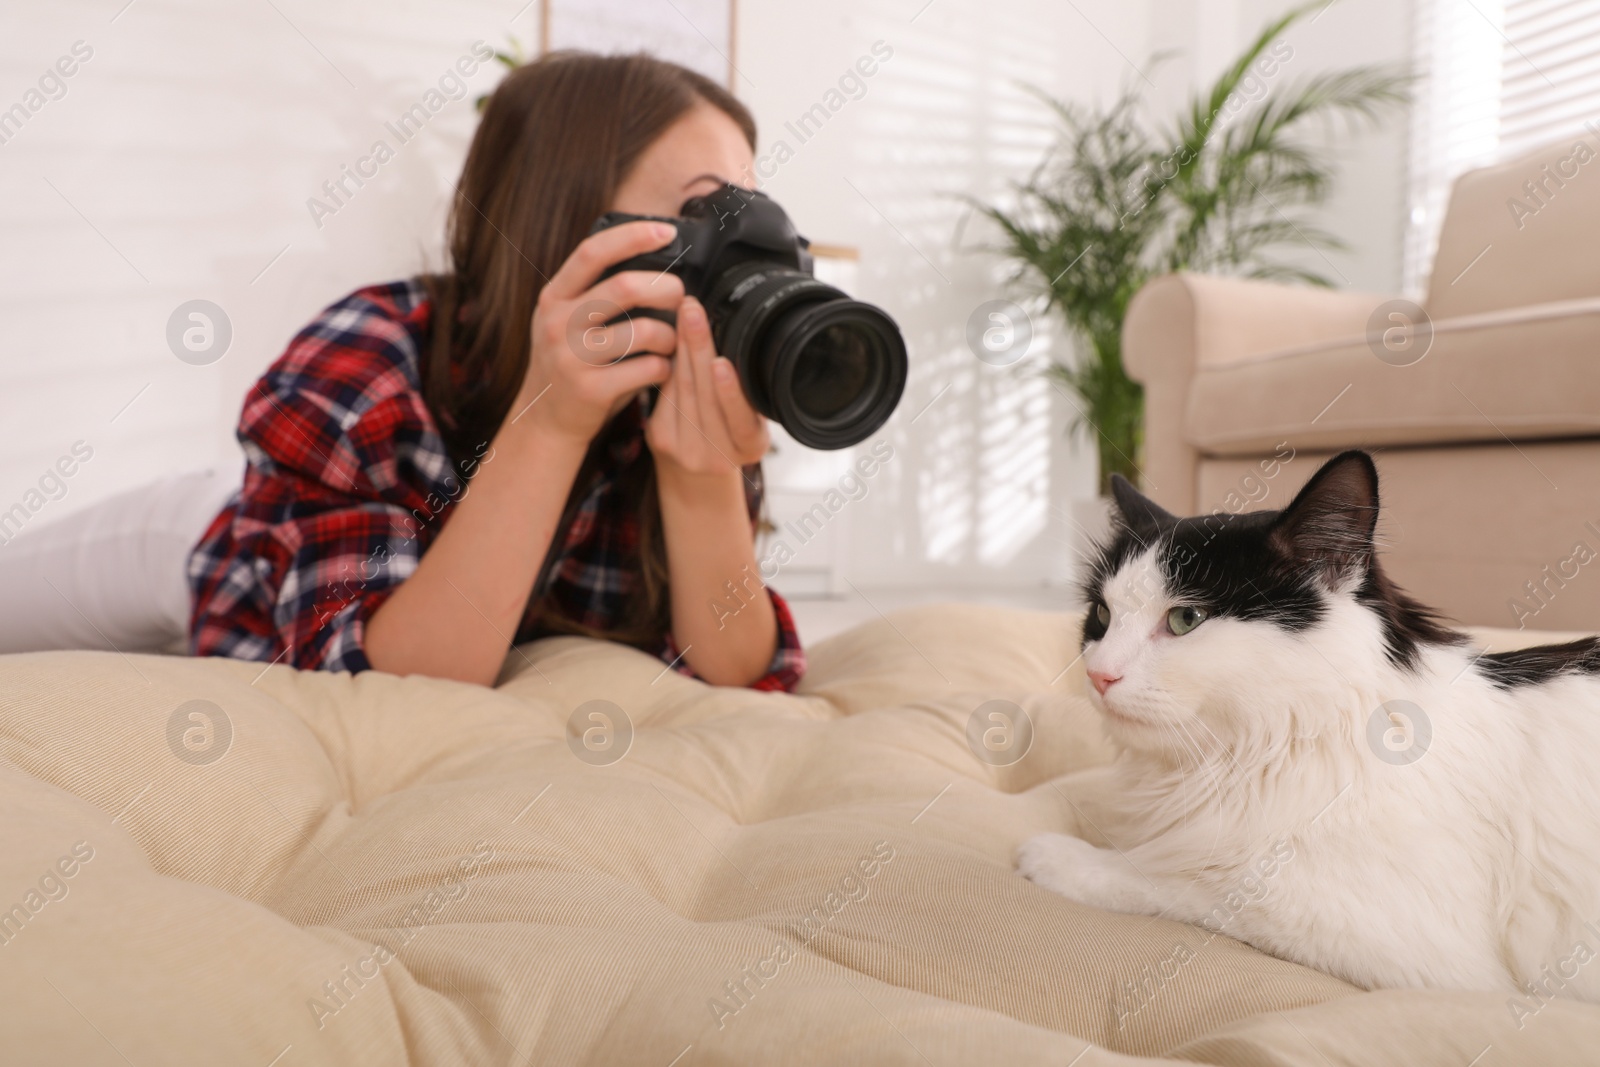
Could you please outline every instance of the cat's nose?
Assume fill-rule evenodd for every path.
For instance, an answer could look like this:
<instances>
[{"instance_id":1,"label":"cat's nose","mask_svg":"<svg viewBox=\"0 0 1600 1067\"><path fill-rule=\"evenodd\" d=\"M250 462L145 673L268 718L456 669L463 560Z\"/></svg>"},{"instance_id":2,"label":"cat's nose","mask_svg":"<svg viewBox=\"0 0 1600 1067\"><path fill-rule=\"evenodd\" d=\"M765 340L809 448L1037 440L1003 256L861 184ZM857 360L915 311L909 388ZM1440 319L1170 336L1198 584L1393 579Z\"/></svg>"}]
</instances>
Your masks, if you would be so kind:
<instances>
[{"instance_id":1,"label":"cat's nose","mask_svg":"<svg viewBox=\"0 0 1600 1067\"><path fill-rule=\"evenodd\" d=\"M1098 693L1103 696L1112 685L1121 680L1121 676L1090 669L1087 676Z\"/></svg>"}]
</instances>

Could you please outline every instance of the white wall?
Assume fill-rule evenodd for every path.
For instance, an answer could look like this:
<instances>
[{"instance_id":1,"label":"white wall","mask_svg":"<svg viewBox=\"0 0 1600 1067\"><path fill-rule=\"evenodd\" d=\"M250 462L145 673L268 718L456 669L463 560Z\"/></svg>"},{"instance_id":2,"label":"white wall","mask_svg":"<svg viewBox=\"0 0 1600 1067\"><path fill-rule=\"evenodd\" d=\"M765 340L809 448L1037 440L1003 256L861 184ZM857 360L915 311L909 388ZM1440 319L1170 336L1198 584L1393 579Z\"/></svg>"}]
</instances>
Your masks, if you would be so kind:
<instances>
[{"instance_id":1,"label":"white wall","mask_svg":"<svg viewBox=\"0 0 1600 1067\"><path fill-rule=\"evenodd\" d=\"M836 0L813 5L758 5L742 25L740 90L757 112L771 158L778 139L796 150L765 185L817 239L862 247L859 296L883 305L900 321L912 351L913 371L906 399L889 429L898 457L864 500L847 508L846 576L865 587L946 586L978 591L1064 583L1072 577L1070 504L1094 493L1091 451L1061 432L1073 411L1036 373L1042 361L1063 346L1047 319L1030 360L1012 368L991 368L974 359L963 341L966 318L980 302L1008 294L998 262L974 248L988 235L981 225L967 225L962 195L992 198L1035 165L1052 132L1045 110L1020 87L1025 81L1074 100L1108 100L1128 85L1144 85L1155 123L1174 112L1194 86L1214 78L1286 3L1282 0L1151 0L1147 3L934 1L855 4ZM1319 270L1342 287L1393 291L1399 283L1404 204L1405 120L1398 111L1379 132L1327 140L1340 169L1333 198L1311 217L1350 245L1344 253L1286 246L1279 259ZM1409 2L1342 0L1287 35L1294 56L1281 76L1289 82L1325 68L1408 57ZM895 49L860 100L850 102L801 146L783 128L819 100L840 73L879 39Z\"/></svg>"},{"instance_id":2,"label":"white wall","mask_svg":"<svg viewBox=\"0 0 1600 1067\"><path fill-rule=\"evenodd\" d=\"M7 5L0 41L0 109L14 104L51 64L81 39L94 53L67 82L66 95L43 106L0 150L0 223L7 233L0 300L0 510L12 505L77 438L90 443L95 455L70 481L68 494L32 519L36 524L153 477L213 463L241 464L231 433L245 390L312 314L351 289L418 270L439 245L445 203L474 123L471 94L442 106L420 135L402 147L382 126L418 100L477 38L500 46L521 3L488 2L331 5L302 0L223 5L187 0L106 0L95 3ZM233 341L225 357L210 366L190 366L175 358L165 340L168 317L179 304L198 297L216 302L232 320ZM380 138L389 139L397 154L335 215L316 225L305 203ZM476 72L472 88L492 86L499 66ZM531 40L536 12L528 10L516 29Z\"/></svg>"},{"instance_id":3,"label":"white wall","mask_svg":"<svg viewBox=\"0 0 1600 1067\"><path fill-rule=\"evenodd\" d=\"M1340 288L1399 292L1406 205L1407 116L1403 108L1390 112L1380 126L1363 133L1334 132L1317 140L1323 152L1336 163L1337 175L1329 202L1310 216L1317 226L1340 237L1349 247L1343 251L1317 251L1308 246L1286 246L1274 254L1277 260L1320 272ZM1173 53L1151 76L1157 87L1152 98L1174 108L1192 86L1212 82L1265 25L1302 0L1153 0L1151 51ZM1316 73L1358 65L1396 63L1409 67L1414 0L1337 0L1296 25L1283 37L1294 53L1270 83L1273 91Z\"/></svg>"},{"instance_id":4,"label":"white wall","mask_svg":"<svg viewBox=\"0 0 1600 1067\"><path fill-rule=\"evenodd\" d=\"M75 440L89 441L96 453L36 523L161 474L239 459L231 433L244 390L313 313L355 286L404 276L436 261L446 200L475 121L470 97L494 84L499 68L485 69L335 215L314 223L306 204L479 39L500 46L510 31L531 42L538 12L516 0L327 5L304 0L221 6L194 0L102 0L7 9L0 39L0 108L9 107L77 40L95 53L0 152L0 218L8 233L0 312L0 511L16 501ZM1028 362L1003 369L980 364L965 345L966 320L979 303L1004 293L1002 264L976 247L984 237L961 197L993 198L1031 167L1052 136L1044 111L1020 86L1030 82L1079 100L1109 99L1154 50L1180 44L1194 54L1159 70L1158 85L1213 73L1265 16L1266 0L1076 0L822 0L805 4L744 0L740 11L737 89L760 119L765 152L878 40L893 50L858 100L849 101L776 172L765 185L815 240L860 247L859 296L885 306L904 326L914 363L905 401L889 430L897 455L851 510L846 575L863 587L958 586L984 591L1066 580L1069 503L1093 493L1091 453L1062 434L1071 409L1035 372L1051 351L1051 322L1043 321ZM1354 286L1390 288L1397 280L1403 132L1341 148L1346 169L1328 225L1357 246L1335 263ZM1307 67L1404 53L1405 5L1343 0L1293 40ZM217 364L182 364L165 344L168 315L194 297L218 302L232 320L233 346Z\"/></svg>"},{"instance_id":5,"label":"white wall","mask_svg":"<svg viewBox=\"0 0 1600 1067\"><path fill-rule=\"evenodd\" d=\"M993 237L973 221L963 196L991 199L1034 166L1052 136L1046 109L1022 89L1025 82L1077 99L1111 96L1130 69L1118 50L1134 57L1146 50L1146 5L1084 0L1075 7L1048 0L999 4L971 0L824 2L807 4L749 4L741 11L740 90L761 121L764 154L775 159L779 139L795 152L764 185L814 240L857 246L862 252L857 295L886 308L900 322L911 352L912 370L904 401L887 431L896 453L860 502L849 505L848 578L864 587L945 586L977 591L1032 586L1067 578L1068 507L1072 498L1093 493L1092 456L1062 433L1071 409L1037 374L1051 349L1051 322L1036 320L1035 348L1023 364L993 368L976 359L965 342L967 319L981 303L1007 294L1002 263L977 246ZM865 95L846 104L803 145L784 127L824 97L843 72L880 41L894 53L868 81Z\"/></svg>"}]
</instances>

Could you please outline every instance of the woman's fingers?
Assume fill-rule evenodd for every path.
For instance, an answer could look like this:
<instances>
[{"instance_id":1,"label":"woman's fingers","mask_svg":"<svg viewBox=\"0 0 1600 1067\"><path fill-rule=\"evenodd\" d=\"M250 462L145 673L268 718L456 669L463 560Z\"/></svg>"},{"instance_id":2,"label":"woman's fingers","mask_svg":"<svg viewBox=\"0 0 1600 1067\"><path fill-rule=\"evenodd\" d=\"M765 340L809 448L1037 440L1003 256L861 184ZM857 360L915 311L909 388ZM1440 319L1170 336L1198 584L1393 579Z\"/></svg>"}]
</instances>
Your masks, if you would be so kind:
<instances>
[{"instance_id":1,"label":"woman's fingers","mask_svg":"<svg viewBox=\"0 0 1600 1067\"><path fill-rule=\"evenodd\" d=\"M666 223L639 221L608 228L590 236L582 241L541 290L540 301L567 301L576 299L592 286L605 269L624 260L662 247L676 236L676 228Z\"/></svg>"},{"instance_id":2,"label":"woman's fingers","mask_svg":"<svg viewBox=\"0 0 1600 1067\"><path fill-rule=\"evenodd\" d=\"M635 392L648 386L661 384L669 379L672 369L672 361L660 355L642 355L624 361L602 372L608 376L607 391L614 397Z\"/></svg>"},{"instance_id":3,"label":"woman's fingers","mask_svg":"<svg viewBox=\"0 0 1600 1067\"><path fill-rule=\"evenodd\" d=\"M679 304L677 314L677 326L678 342L675 363L675 375L679 376L681 394L680 403L685 404L685 414L698 414L698 405L696 346L699 329L703 327L703 311L698 319L695 314L698 305L689 298L683 298Z\"/></svg>"},{"instance_id":4,"label":"woman's fingers","mask_svg":"<svg viewBox=\"0 0 1600 1067\"><path fill-rule=\"evenodd\" d=\"M678 313L678 342L670 379L663 388L652 421L655 431L650 440L651 447L660 455L689 470L706 471L725 464L718 456L718 451L726 451L726 441L720 445L709 436L704 410L700 402L696 382L697 360L694 341L696 322L693 311L686 300Z\"/></svg>"},{"instance_id":5,"label":"woman's fingers","mask_svg":"<svg viewBox=\"0 0 1600 1067\"><path fill-rule=\"evenodd\" d=\"M678 344L679 354L667 361L670 365L668 373L658 392L655 405L646 425L647 445L658 455L676 455L680 446L680 406L677 398L680 391L681 380L679 369L683 362L681 355L682 342L680 337Z\"/></svg>"},{"instance_id":6,"label":"woman's fingers","mask_svg":"<svg viewBox=\"0 0 1600 1067\"><path fill-rule=\"evenodd\" d=\"M574 331L570 339L570 346L579 359L595 368L609 366L627 357L642 353L669 355L674 351L676 344L676 332L673 327L660 321L639 316L635 316L613 325L594 325Z\"/></svg>"},{"instance_id":7,"label":"woman's fingers","mask_svg":"<svg viewBox=\"0 0 1600 1067\"><path fill-rule=\"evenodd\" d=\"M717 357L706 314L702 305L692 298L685 298L679 310L679 333L683 350L687 351L689 372L686 384L693 392L695 423L715 449L726 455L732 444L720 404L716 396L712 365Z\"/></svg>"},{"instance_id":8,"label":"woman's fingers","mask_svg":"<svg viewBox=\"0 0 1600 1067\"><path fill-rule=\"evenodd\" d=\"M678 311L679 331L689 368L686 383L693 391L697 413L708 418L717 414L715 402L711 402L710 381L710 362L715 354L703 305L691 297L686 297L681 303Z\"/></svg>"},{"instance_id":9,"label":"woman's fingers","mask_svg":"<svg viewBox=\"0 0 1600 1067\"><path fill-rule=\"evenodd\" d=\"M627 395L669 379L671 360L662 357L677 346L673 327L638 315L623 316L631 308L671 308L682 287L680 278L660 271L627 270L602 282L598 299L591 290L603 272L621 262L661 248L673 240L677 231L671 224L641 221L609 228L584 239L540 291L530 326L529 367L517 400L520 412L564 435L589 441ZM547 392L550 399L536 407Z\"/></svg>"},{"instance_id":10,"label":"woman's fingers","mask_svg":"<svg viewBox=\"0 0 1600 1067\"><path fill-rule=\"evenodd\" d=\"M626 354L648 353L670 358L675 351L677 340L676 331L673 326L655 319L634 316L625 323L618 325L618 329L627 332L631 340Z\"/></svg>"},{"instance_id":11,"label":"woman's fingers","mask_svg":"<svg viewBox=\"0 0 1600 1067\"><path fill-rule=\"evenodd\" d=\"M770 439L765 419L752 407L744 393L736 370L730 360L719 356L713 361L712 372L719 407L740 461L746 463L758 461L768 451Z\"/></svg>"},{"instance_id":12,"label":"woman's fingers","mask_svg":"<svg viewBox=\"0 0 1600 1067\"><path fill-rule=\"evenodd\" d=\"M657 405L657 410L663 418L672 420L677 426L680 444L684 439L682 422L695 418L695 405L691 377L692 373L685 335L680 317L672 366L671 376L663 387Z\"/></svg>"},{"instance_id":13,"label":"woman's fingers","mask_svg":"<svg viewBox=\"0 0 1600 1067\"><path fill-rule=\"evenodd\" d=\"M624 271L603 280L582 294L578 301L580 306L601 305L612 317L636 308L651 308L661 310L674 310L684 299L684 284L677 275L663 271Z\"/></svg>"},{"instance_id":14,"label":"woman's fingers","mask_svg":"<svg viewBox=\"0 0 1600 1067\"><path fill-rule=\"evenodd\" d=\"M749 406L731 362L717 355L704 307L692 298L686 298L679 313L680 333L691 354L697 406L706 433L727 460L736 463L753 462L765 454L767 443L765 421Z\"/></svg>"},{"instance_id":15,"label":"woman's fingers","mask_svg":"<svg viewBox=\"0 0 1600 1067\"><path fill-rule=\"evenodd\" d=\"M676 352L671 373L651 420L649 443L658 456L669 459L686 469L710 473L760 460L767 450L769 439L765 420L751 407L729 360L718 357L704 307L695 299L686 297L678 308Z\"/></svg>"}]
</instances>

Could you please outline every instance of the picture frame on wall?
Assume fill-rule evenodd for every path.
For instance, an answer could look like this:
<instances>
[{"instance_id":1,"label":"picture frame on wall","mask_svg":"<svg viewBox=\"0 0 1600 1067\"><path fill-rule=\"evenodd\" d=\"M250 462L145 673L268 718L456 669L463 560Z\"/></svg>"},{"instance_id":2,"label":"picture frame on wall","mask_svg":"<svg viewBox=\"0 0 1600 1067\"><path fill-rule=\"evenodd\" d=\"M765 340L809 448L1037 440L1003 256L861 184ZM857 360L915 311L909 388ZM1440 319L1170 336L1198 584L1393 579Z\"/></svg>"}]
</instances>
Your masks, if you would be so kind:
<instances>
[{"instance_id":1,"label":"picture frame on wall","mask_svg":"<svg viewBox=\"0 0 1600 1067\"><path fill-rule=\"evenodd\" d=\"M737 92L737 0L539 0L539 54L569 48L608 53L644 51L691 68Z\"/></svg>"}]
</instances>

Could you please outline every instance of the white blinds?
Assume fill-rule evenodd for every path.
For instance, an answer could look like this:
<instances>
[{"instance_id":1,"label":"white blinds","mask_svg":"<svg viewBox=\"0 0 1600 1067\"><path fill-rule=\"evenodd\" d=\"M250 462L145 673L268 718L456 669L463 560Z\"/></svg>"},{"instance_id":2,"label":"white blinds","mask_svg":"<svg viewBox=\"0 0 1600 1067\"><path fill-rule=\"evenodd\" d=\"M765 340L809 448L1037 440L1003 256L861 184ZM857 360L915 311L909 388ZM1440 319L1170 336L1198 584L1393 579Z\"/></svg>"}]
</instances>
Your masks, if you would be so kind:
<instances>
[{"instance_id":1,"label":"white blinds","mask_svg":"<svg viewBox=\"0 0 1600 1067\"><path fill-rule=\"evenodd\" d=\"M1600 117L1600 4L1592 0L1514 0L1506 5L1504 65L1501 77L1500 136L1502 158L1512 156L1583 129L1583 123Z\"/></svg>"},{"instance_id":2,"label":"white blinds","mask_svg":"<svg viewBox=\"0 0 1600 1067\"><path fill-rule=\"evenodd\" d=\"M1425 289L1452 180L1463 171L1492 160L1497 150L1502 41L1499 28L1504 18L1504 5L1498 0L1416 0L1415 68L1418 75L1411 133L1407 224L1404 253L1403 287L1408 293L1419 294Z\"/></svg>"},{"instance_id":3,"label":"white blinds","mask_svg":"<svg viewBox=\"0 0 1600 1067\"><path fill-rule=\"evenodd\" d=\"M1418 80L1411 138L1408 195L1409 213L1404 252L1404 287L1418 294L1425 288L1451 183L1462 171L1516 155L1542 144L1580 132L1587 121L1600 119L1600 0L1417 0L1414 54Z\"/></svg>"}]
</instances>

